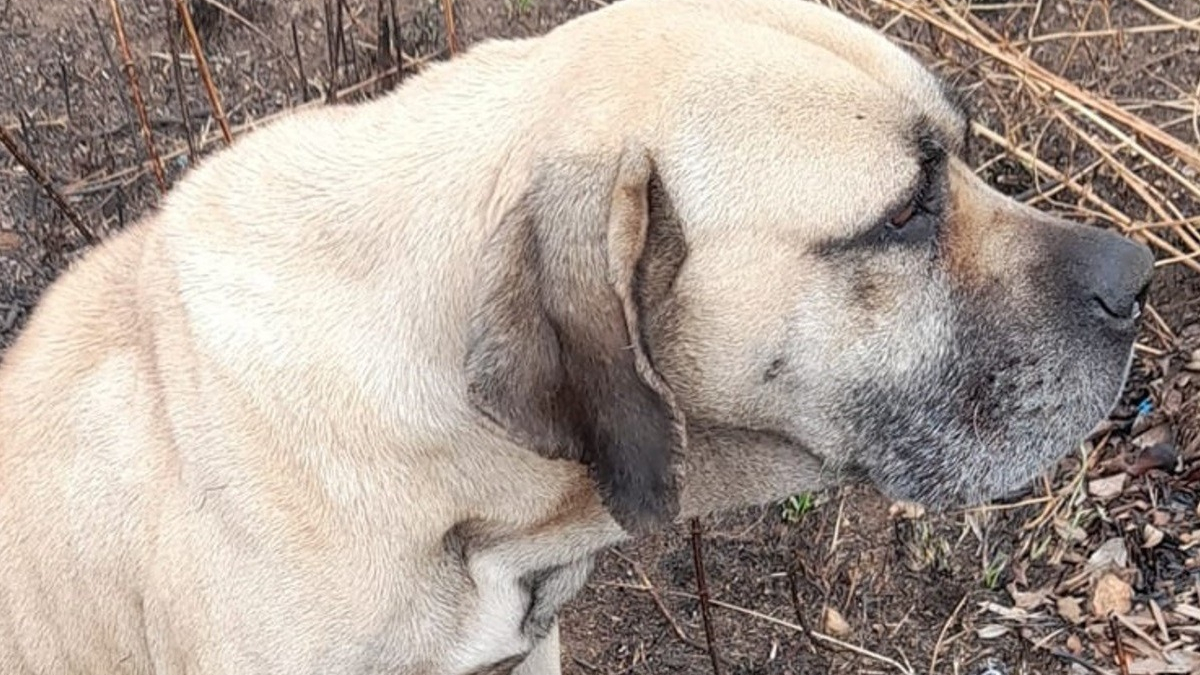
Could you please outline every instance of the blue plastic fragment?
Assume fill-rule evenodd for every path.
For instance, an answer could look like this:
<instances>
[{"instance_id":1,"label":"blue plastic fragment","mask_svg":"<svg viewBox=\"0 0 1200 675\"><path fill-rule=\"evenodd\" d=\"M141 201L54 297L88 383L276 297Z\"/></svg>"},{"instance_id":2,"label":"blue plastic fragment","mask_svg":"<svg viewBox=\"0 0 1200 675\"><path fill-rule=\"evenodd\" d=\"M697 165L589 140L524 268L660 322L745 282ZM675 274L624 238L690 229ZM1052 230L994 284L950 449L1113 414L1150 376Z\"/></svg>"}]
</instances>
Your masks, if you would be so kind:
<instances>
[{"instance_id":1,"label":"blue plastic fragment","mask_svg":"<svg viewBox=\"0 0 1200 675\"><path fill-rule=\"evenodd\" d=\"M1138 403L1137 412L1138 416L1145 416L1150 414L1154 408L1153 403L1148 396Z\"/></svg>"}]
</instances>

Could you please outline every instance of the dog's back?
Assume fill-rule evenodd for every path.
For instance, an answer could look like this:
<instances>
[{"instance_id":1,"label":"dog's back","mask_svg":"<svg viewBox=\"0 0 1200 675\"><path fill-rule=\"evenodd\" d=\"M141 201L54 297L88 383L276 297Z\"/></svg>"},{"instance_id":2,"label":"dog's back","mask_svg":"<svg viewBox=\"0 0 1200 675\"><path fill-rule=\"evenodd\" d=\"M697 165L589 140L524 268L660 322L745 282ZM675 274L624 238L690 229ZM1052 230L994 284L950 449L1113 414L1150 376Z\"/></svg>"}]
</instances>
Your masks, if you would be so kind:
<instances>
[{"instance_id":1,"label":"dog's back","mask_svg":"<svg viewBox=\"0 0 1200 675\"><path fill-rule=\"evenodd\" d=\"M138 268L148 224L139 224L111 238L49 288L25 331L0 366L0 507L0 671L6 673L41 672L71 673L111 669L115 664L94 662L95 655L115 653L145 640L137 630L142 614L136 582L152 546L156 505L147 501L155 494L146 488L170 470L165 456L144 454L147 447L168 448L161 423L148 413L158 406L153 363L139 302Z\"/></svg>"},{"instance_id":2,"label":"dog's back","mask_svg":"<svg viewBox=\"0 0 1200 675\"><path fill-rule=\"evenodd\" d=\"M496 179L493 159L504 155L494 144L513 137L494 130L521 119L480 119L497 110L520 116L511 83L504 81L526 44L497 42L474 55L435 67L388 99L353 107L304 111L239 139L235 153L219 152L196 167L165 197L164 211L112 235L50 286L22 333L0 364L0 652L2 674L47 673L174 672L189 665L160 660L197 637L173 633L164 616L205 614L199 599L168 593L158 582L189 579L189 566L210 552L180 549L181 514L207 508L195 494L196 465L215 460L216 444L248 439L211 436L253 426L273 411L240 412L237 401L220 401L214 381L227 369L242 369L247 382L296 397L270 403L300 415L317 404L354 410L355 401L320 401L321 396L358 393L320 389L322 378L345 374L320 370L330 350L362 357L363 387L373 387L392 373L372 368L368 361L389 359L388 368L405 372L387 385L422 387L410 364L447 354L432 347L442 338L435 308L455 311L457 281L439 276L439 270L470 268L434 260L467 255L474 247L469 220L480 215ZM375 292L383 265L400 265L384 337L361 329L381 317L361 315L347 297ZM269 302L263 315L262 282L289 289ZM435 315L432 321L416 320L422 307ZM222 484L213 482L211 497L217 503ZM449 401L442 413L450 420L456 413ZM291 376L308 386L280 384ZM280 448L301 439L278 438ZM438 517L417 511L406 517Z\"/></svg>"}]
</instances>

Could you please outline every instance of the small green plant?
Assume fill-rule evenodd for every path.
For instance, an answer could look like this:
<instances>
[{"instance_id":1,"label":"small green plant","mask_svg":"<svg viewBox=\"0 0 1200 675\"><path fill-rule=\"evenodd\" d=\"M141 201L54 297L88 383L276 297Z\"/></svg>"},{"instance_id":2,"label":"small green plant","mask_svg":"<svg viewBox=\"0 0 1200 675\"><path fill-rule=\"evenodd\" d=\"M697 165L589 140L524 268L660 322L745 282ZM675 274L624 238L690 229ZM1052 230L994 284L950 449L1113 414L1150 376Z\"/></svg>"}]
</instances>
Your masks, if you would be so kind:
<instances>
[{"instance_id":1,"label":"small green plant","mask_svg":"<svg viewBox=\"0 0 1200 675\"><path fill-rule=\"evenodd\" d=\"M815 499L812 493L805 492L800 494L791 496L784 502L782 510L782 516L783 520L790 523L794 523L798 522L815 507Z\"/></svg>"},{"instance_id":2,"label":"small green plant","mask_svg":"<svg viewBox=\"0 0 1200 675\"><path fill-rule=\"evenodd\" d=\"M535 5L535 0L508 0L509 5L511 10L514 10L519 13L526 13L532 10Z\"/></svg>"},{"instance_id":3,"label":"small green plant","mask_svg":"<svg viewBox=\"0 0 1200 675\"><path fill-rule=\"evenodd\" d=\"M1001 576L1007 565L1008 560L1006 556L998 554L987 564L984 570L982 581L984 586L989 590L997 590L1000 585Z\"/></svg>"}]
</instances>

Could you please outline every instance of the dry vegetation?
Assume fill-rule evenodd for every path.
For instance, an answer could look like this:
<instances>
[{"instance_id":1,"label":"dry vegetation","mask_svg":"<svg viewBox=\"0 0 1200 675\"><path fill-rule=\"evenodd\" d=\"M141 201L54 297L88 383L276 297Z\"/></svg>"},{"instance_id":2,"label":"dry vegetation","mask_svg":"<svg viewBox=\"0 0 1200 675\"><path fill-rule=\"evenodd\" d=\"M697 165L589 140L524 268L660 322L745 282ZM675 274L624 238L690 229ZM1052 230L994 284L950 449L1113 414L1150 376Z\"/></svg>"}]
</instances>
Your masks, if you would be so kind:
<instances>
[{"instance_id":1,"label":"dry vegetation","mask_svg":"<svg viewBox=\"0 0 1200 675\"><path fill-rule=\"evenodd\" d=\"M975 673L1101 673L1105 674L1200 673L1200 431L1197 419L1200 348L1200 6L1196 0L1030 1L826 0L903 42L965 92L977 111L972 151L981 175L1018 199L1120 230L1153 246L1160 266L1130 385L1110 424L1025 494L1005 504L934 516L891 506L865 487L856 487L703 522L702 551L691 548L687 531L671 531L605 556L594 581L563 620L568 672ZM292 107L338 104L387 91L423 64L486 36L533 34L604 3L600 0L456 0L455 4L422 0L225 0L108 0L93 7L60 0L0 2L0 197L0 345L7 344L43 288L74 256L152 206L193 161ZM695 557L707 563L706 605L697 600Z\"/></svg>"}]
</instances>

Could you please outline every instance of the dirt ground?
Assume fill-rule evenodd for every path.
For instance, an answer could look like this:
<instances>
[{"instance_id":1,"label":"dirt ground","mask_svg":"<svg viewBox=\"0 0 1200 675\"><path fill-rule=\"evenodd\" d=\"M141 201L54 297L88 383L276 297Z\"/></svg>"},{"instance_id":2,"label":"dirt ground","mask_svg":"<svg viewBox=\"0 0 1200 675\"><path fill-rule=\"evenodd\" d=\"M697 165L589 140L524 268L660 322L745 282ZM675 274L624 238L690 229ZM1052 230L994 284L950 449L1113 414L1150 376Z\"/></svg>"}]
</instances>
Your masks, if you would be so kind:
<instances>
[{"instance_id":1,"label":"dirt ground","mask_svg":"<svg viewBox=\"0 0 1200 675\"><path fill-rule=\"evenodd\" d=\"M1024 494L994 507L931 516L898 511L871 489L857 486L704 521L701 540L716 650L722 673L932 673L990 675L1073 673L1200 673L1200 546L1200 429L1197 424L1197 385L1200 380L1200 274L1173 263L1160 269L1129 387L1109 426ZM102 234L118 229L153 206L158 193L133 111L107 3L69 0L0 0L0 120L94 230ZM367 82L338 101L379 93L396 82L386 74L400 52L406 73L447 54L446 27L437 1L189 0L232 128L240 134L289 106L329 104L329 91ZM1002 39L1081 86L1134 108L1146 119L1193 145L1200 143L1200 3L1190 0L1163 2L989 2L973 9ZM563 615L564 668L567 673L679 673L712 671L701 618L690 533L683 526L604 555L593 581ZM1112 171L1090 168L1097 151L1032 111L1019 79L988 67L981 56L877 4L847 0L834 4L908 44L967 93L981 120L1067 175L1078 175L1134 219L1150 218L1152 207ZM0 348L10 341L45 285L87 244L17 162L0 152ZM184 106L174 86L168 13L162 0L119 0L156 145L170 181L188 169L188 135L201 153L221 147L220 135L191 55L180 46ZM486 38L534 35L605 3L599 0L456 0L455 25L460 48ZM1022 199L1089 219L1095 214L977 134L972 152L987 180ZM1130 607L1112 620L1097 616L1092 603L1111 585L1132 592ZM1187 218L1200 213L1194 196L1172 184L1151 182ZM1172 24L1156 8L1192 24L1142 31L1116 31L1115 27ZM1094 32L1083 38L1062 35L1082 27Z\"/></svg>"}]
</instances>

